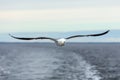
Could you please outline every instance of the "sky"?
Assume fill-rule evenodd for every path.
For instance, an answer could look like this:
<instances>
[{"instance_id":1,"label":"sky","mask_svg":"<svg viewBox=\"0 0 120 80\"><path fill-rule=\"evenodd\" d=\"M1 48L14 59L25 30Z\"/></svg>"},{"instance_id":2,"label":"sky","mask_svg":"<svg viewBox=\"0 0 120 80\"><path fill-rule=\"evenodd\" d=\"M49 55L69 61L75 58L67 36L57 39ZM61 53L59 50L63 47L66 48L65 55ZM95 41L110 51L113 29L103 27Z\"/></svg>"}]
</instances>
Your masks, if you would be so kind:
<instances>
[{"instance_id":1,"label":"sky","mask_svg":"<svg viewBox=\"0 0 120 80\"><path fill-rule=\"evenodd\" d=\"M99 30L116 29L120 29L120 1L118 0L0 0L0 33L20 32L65 32L72 31L91 30Z\"/></svg>"},{"instance_id":2,"label":"sky","mask_svg":"<svg viewBox=\"0 0 120 80\"><path fill-rule=\"evenodd\" d=\"M95 31L102 30L104 31L109 29L110 30L120 30L120 0L0 0L0 34L7 33L22 33L27 32L31 33L38 32L63 32L82 31ZM117 40L112 37L110 38L114 41L115 40ZM119 37L118 39L118 40L120 41Z\"/></svg>"}]
</instances>

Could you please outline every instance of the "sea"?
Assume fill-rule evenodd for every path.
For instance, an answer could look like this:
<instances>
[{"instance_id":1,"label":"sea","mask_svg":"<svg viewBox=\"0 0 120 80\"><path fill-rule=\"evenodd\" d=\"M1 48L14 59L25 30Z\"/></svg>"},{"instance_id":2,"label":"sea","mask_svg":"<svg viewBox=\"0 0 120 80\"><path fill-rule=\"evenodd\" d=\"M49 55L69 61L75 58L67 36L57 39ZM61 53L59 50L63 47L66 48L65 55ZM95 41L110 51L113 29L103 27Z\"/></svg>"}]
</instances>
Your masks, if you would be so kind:
<instances>
[{"instance_id":1,"label":"sea","mask_svg":"<svg viewBox=\"0 0 120 80\"><path fill-rule=\"evenodd\" d=\"M11 43L2 43L1 41L0 46L0 80L120 80L120 43L66 43L66 45L61 47L59 46L57 46L53 43Z\"/></svg>"}]
</instances>

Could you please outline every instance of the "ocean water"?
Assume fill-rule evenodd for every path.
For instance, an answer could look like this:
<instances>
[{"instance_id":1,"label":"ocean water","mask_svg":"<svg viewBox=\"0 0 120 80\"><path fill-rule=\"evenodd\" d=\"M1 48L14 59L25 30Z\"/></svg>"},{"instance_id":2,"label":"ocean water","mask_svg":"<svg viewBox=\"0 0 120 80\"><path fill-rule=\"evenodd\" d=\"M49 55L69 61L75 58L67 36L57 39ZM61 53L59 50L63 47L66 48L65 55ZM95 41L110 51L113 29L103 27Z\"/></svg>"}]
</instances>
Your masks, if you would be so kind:
<instances>
[{"instance_id":1,"label":"ocean water","mask_svg":"<svg viewBox=\"0 0 120 80\"><path fill-rule=\"evenodd\" d=\"M63 47L59 47L54 44L50 43L0 43L0 80L120 80L120 44L110 43L71 43L65 44L67 45Z\"/></svg>"}]
</instances>

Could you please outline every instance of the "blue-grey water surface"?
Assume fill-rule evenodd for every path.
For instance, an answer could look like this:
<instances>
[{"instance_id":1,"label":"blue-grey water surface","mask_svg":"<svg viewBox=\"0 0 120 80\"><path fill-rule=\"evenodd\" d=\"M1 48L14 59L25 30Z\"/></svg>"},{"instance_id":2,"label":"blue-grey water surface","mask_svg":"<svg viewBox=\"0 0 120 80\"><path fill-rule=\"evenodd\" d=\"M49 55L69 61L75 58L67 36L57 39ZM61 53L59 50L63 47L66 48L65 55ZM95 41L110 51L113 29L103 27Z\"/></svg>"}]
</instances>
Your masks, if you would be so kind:
<instances>
[{"instance_id":1,"label":"blue-grey water surface","mask_svg":"<svg viewBox=\"0 0 120 80\"><path fill-rule=\"evenodd\" d=\"M36 43L1 43L0 46L0 80L119 80L120 78L120 68L120 61L119 57L120 53L120 49L119 51L120 45L118 44L83 44L79 43L75 44L74 43L70 44L70 43L64 47L57 47L57 46L53 44L49 44L45 43L46 44Z\"/></svg>"}]
</instances>

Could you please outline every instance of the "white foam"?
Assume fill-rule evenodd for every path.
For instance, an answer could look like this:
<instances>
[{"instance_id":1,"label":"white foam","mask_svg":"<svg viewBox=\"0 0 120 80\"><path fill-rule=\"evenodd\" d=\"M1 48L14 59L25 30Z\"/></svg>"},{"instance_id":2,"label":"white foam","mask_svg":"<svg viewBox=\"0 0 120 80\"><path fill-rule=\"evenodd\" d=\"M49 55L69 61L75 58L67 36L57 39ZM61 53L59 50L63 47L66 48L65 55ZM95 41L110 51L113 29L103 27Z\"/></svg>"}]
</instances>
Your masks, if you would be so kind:
<instances>
[{"instance_id":1,"label":"white foam","mask_svg":"<svg viewBox=\"0 0 120 80\"><path fill-rule=\"evenodd\" d=\"M56 78L66 80L91 80L99 80L102 78L99 75L97 70L95 70L95 67L86 62L82 57L73 52L67 51L67 50L48 48L46 51L46 48L40 48L42 49L36 48L30 49L31 48L20 51L16 49L15 53L10 53L10 57L11 56L13 57L9 59L6 59L6 62L2 62L2 64L6 64L5 65L10 62L11 63L10 66L3 66L10 70L10 76L8 76L8 80L31 80L29 79L37 80L41 80L41 79L45 80L49 80L56 77ZM0 75L2 72L6 73L4 68L3 70L1 67L0 71L1 69ZM63 76L60 76L61 75Z\"/></svg>"},{"instance_id":2,"label":"white foam","mask_svg":"<svg viewBox=\"0 0 120 80\"><path fill-rule=\"evenodd\" d=\"M84 75L84 76L83 80L89 80L87 79L96 80L101 80L101 76L100 78L99 73L95 68L95 66L93 66L88 63L84 60L83 59L81 56L78 56L74 54L74 58L75 56L78 61L79 65L78 64L77 69L85 73L83 73Z\"/></svg>"}]
</instances>

